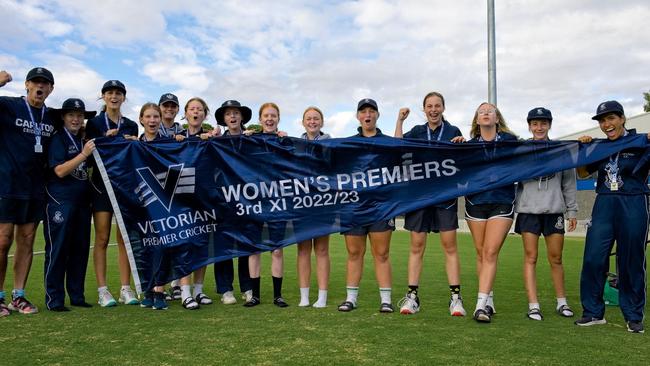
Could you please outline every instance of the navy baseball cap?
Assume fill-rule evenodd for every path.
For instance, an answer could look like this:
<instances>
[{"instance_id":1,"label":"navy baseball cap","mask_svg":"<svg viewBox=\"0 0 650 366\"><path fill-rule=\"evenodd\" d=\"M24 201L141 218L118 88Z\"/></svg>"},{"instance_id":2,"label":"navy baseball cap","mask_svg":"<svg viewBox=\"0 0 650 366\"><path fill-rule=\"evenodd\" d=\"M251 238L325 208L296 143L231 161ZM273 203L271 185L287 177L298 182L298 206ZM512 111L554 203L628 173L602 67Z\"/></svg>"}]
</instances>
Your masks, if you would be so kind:
<instances>
[{"instance_id":1,"label":"navy baseball cap","mask_svg":"<svg viewBox=\"0 0 650 366\"><path fill-rule=\"evenodd\" d=\"M372 99L368 98L367 98L360 100L358 103L357 111L369 106L370 107L377 111L378 111L378 107L376 101Z\"/></svg>"},{"instance_id":2,"label":"navy baseball cap","mask_svg":"<svg viewBox=\"0 0 650 366\"><path fill-rule=\"evenodd\" d=\"M26 81L29 81L37 78L41 78L46 80L50 82L52 84L54 84L54 79L53 75L48 69L41 67L38 67L31 69L28 73L26 77Z\"/></svg>"},{"instance_id":3,"label":"navy baseball cap","mask_svg":"<svg viewBox=\"0 0 650 366\"><path fill-rule=\"evenodd\" d=\"M551 123L553 119L552 116L551 111L543 107L537 107L532 109L528 112L527 121L529 122L532 120L536 119L543 120L547 120Z\"/></svg>"},{"instance_id":4,"label":"navy baseball cap","mask_svg":"<svg viewBox=\"0 0 650 366\"><path fill-rule=\"evenodd\" d=\"M110 80L105 83L104 84L101 90L101 94L103 94L107 91L109 90L116 89L122 91L122 93L126 95L126 89L123 83L118 80Z\"/></svg>"},{"instance_id":5,"label":"navy baseball cap","mask_svg":"<svg viewBox=\"0 0 650 366\"><path fill-rule=\"evenodd\" d=\"M175 95L171 93L166 93L161 96L158 104L159 106L167 102L171 102L177 105L177 106L181 106L179 104L178 97Z\"/></svg>"},{"instance_id":6,"label":"navy baseball cap","mask_svg":"<svg viewBox=\"0 0 650 366\"><path fill-rule=\"evenodd\" d=\"M52 119L56 121L60 120L65 113L71 111L76 111L84 113L84 118L87 119L93 118L96 114L96 111L86 111L85 107L85 103L80 99L76 98L69 98L64 101L60 109L50 109L49 111L52 117Z\"/></svg>"},{"instance_id":7,"label":"navy baseball cap","mask_svg":"<svg viewBox=\"0 0 650 366\"><path fill-rule=\"evenodd\" d=\"M227 108L235 108L239 109L242 115L242 125L246 124L250 120L252 116L252 112L250 108L242 105L238 101L234 100L226 100L215 112L215 118L218 124L222 126L226 126L224 119L224 113Z\"/></svg>"},{"instance_id":8,"label":"navy baseball cap","mask_svg":"<svg viewBox=\"0 0 650 366\"><path fill-rule=\"evenodd\" d=\"M596 115L592 117L592 120L598 120L604 115L611 113L615 113L620 115L624 115L624 111L623 107L619 102L615 101L606 101L599 104L596 111Z\"/></svg>"}]
</instances>

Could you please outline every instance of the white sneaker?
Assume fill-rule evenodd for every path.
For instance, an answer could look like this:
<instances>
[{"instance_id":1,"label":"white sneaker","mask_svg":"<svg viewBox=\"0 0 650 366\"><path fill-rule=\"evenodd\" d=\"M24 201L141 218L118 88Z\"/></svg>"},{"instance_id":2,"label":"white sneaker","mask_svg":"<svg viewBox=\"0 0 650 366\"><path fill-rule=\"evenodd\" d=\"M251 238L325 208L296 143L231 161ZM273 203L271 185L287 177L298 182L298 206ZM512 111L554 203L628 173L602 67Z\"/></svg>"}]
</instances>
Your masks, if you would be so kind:
<instances>
[{"instance_id":1,"label":"white sneaker","mask_svg":"<svg viewBox=\"0 0 650 366\"><path fill-rule=\"evenodd\" d=\"M244 300L244 302L249 302L251 301L253 297L253 293L252 290L248 290L243 293L242 294L242 300Z\"/></svg>"},{"instance_id":2,"label":"white sneaker","mask_svg":"<svg viewBox=\"0 0 650 366\"><path fill-rule=\"evenodd\" d=\"M120 293L119 302L128 305L138 305L139 301L135 295L135 294L131 288L121 288Z\"/></svg>"},{"instance_id":3,"label":"white sneaker","mask_svg":"<svg viewBox=\"0 0 650 366\"><path fill-rule=\"evenodd\" d=\"M450 300L449 307L450 314L453 316L465 316L466 312L463 306L462 299L459 295L453 294L455 295L452 295Z\"/></svg>"},{"instance_id":4,"label":"white sneaker","mask_svg":"<svg viewBox=\"0 0 650 366\"><path fill-rule=\"evenodd\" d=\"M102 291L100 292L99 293L98 304L102 307L112 307L117 305L117 304L110 292L106 291Z\"/></svg>"},{"instance_id":5,"label":"white sneaker","mask_svg":"<svg viewBox=\"0 0 650 366\"><path fill-rule=\"evenodd\" d=\"M221 302L226 305L230 305L238 303L233 293L233 291L227 291L222 295Z\"/></svg>"},{"instance_id":6,"label":"white sneaker","mask_svg":"<svg viewBox=\"0 0 650 366\"><path fill-rule=\"evenodd\" d=\"M414 293L406 293L408 294L397 303L400 308L400 313L407 315L418 313L420 309L419 300Z\"/></svg>"}]
</instances>

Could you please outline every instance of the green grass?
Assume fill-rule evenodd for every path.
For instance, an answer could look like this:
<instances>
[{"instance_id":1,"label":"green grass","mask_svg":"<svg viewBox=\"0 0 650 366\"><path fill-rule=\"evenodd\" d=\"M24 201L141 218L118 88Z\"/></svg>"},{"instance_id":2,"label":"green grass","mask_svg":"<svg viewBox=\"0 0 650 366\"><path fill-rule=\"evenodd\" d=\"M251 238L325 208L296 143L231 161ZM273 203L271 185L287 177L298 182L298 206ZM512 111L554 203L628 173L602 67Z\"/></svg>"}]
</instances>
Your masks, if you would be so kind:
<instances>
[{"instance_id":1,"label":"green grass","mask_svg":"<svg viewBox=\"0 0 650 366\"><path fill-rule=\"evenodd\" d=\"M555 300L543 243L540 247L538 270L539 299L546 318L540 323L526 319L527 302L522 277L522 247L520 236L509 236L501 253L495 289L496 314L492 324L476 324L470 317L452 318L447 311L448 291L442 254L437 237L430 238L421 284L422 311L414 316L378 313L379 297L369 250L366 255L366 267L360 289L359 308L351 313L338 313L335 306L345 298L345 250L342 237L333 234L331 242L332 271L330 283L329 306L325 309L297 308L299 297L295 269L296 247L285 248L284 296L292 306L283 310L271 304L272 290L268 255L263 256L262 305L249 309L238 305L226 307L217 301L196 311L183 310L178 302L172 302L169 311L158 311L123 305L113 308L74 309L64 314L44 311L43 286L43 255L35 256L27 291L28 296L43 312L29 316L15 314L0 320L2 332L2 364L94 365L261 364L456 364L460 365L557 364L647 365L650 343L646 336L629 334L625 329L620 311L617 307L607 308L608 325L582 328L573 325L573 319L561 318L553 312ZM567 238L564 257L569 304L579 311L578 287L584 240ZM473 311L476 295L475 257L471 237L459 233L463 292L467 311ZM405 290L408 246L408 232L395 232L391 248L395 304ZM115 294L118 288L116 248L110 247L110 287ZM87 277L86 294L88 302L96 302L95 280L91 261ZM206 276L206 292L213 295L214 282L211 268ZM312 280L312 302L317 287ZM10 272L6 284L13 283ZM35 247L42 248L42 240Z\"/></svg>"}]
</instances>

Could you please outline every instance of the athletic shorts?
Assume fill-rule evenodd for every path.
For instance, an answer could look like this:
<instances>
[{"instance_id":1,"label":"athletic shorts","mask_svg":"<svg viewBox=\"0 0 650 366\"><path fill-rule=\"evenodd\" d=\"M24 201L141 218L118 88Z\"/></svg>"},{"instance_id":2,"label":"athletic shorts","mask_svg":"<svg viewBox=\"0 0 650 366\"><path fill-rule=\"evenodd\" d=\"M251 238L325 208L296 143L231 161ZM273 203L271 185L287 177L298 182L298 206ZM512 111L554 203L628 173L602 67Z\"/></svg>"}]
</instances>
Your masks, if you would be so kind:
<instances>
[{"instance_id":1,"label":"athletic shorts","mask_svg":"<svg viewBox=\"0 0 650 366\"><path fill-rule=\"evenodd\" d=\"M369 234L367 233L375 232L394 231L395 229L394 218L389 220L381 221L373 224L359 227L355 227L350 230L340 233L344 235L348 235L363 236Z\"/></svg>"},{"instance_id":2,"label":"athletic shorts","mask_svg":"<svg viewBox=\"0 0 650 366\"><path fill-rule=\"evenodd\" d=\"M466 200L465 215L465 219L469 221L485 221L490 219L499 218L514 219L514 205L510 204L482 204L470 205Z\"/></svg>"},{"instance_id":3,"label":"athletic shorts","mask_svg":"<svg viewBox=\"0 0 650 366\"><path fill-rule=\"evenodd\" d=\"M24 199L0 198L0 223L11 223L20 225L30 223L37 223L43 220L44 217L45 201L36 199Z\"/></svg>"},{"instance_id":4,"label":"athletic shorts","mask_svg":"<svg viewBox=\"0 0 650 366\"><path fill-rule=\"evenodd\" d=\"M100 193L96 189L92 189L92 212L113 212L113 208L108 195L105 191Z\"/></svg>"},{"instance_id":5,"label":"athletic shorts","mask_svg":"<svg viewBox=\"0 0 650 366\"><path fill-rule=\"evenodd\" d=\"M404 227L407 231L428 233L433 232L437 233L441 231L452 231L458 229L457 205L453 205L451 209L447 209L434 206L429 206L406 214Z\"/></svg>"},{"instance_id":6,"label":"athletic shorts","mask_svg":"<svg viewBox=\"0 0 650 366\"><path fill-rule=\"evenodd\" d=\"M515 225L515 232L520 234L524 232L534 233L533 234L546 236L554 234L565 234L564 226L565 220L563 214L536 214L518 213Z\"/></svg>"}]
</instances>

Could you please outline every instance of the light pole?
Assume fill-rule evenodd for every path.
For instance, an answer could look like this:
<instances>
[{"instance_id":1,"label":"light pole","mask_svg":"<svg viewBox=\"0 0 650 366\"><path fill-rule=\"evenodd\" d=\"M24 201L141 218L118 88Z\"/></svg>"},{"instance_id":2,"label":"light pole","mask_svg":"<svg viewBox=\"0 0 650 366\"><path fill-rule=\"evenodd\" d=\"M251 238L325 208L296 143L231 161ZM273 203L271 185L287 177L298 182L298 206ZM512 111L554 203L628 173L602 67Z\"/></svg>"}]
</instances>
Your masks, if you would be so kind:
<instances>
[{"instance_id":1,"label":"light pole","mask_svg":"<svg viewBox=\"0 0 650 366\"><path fill-rule=\"evenodd\" d=\"M488 102L496 106L497 102L496 70L495 36L495 23L494 0L488 0L488 71Z\"/></svg>"}]
</instances>

